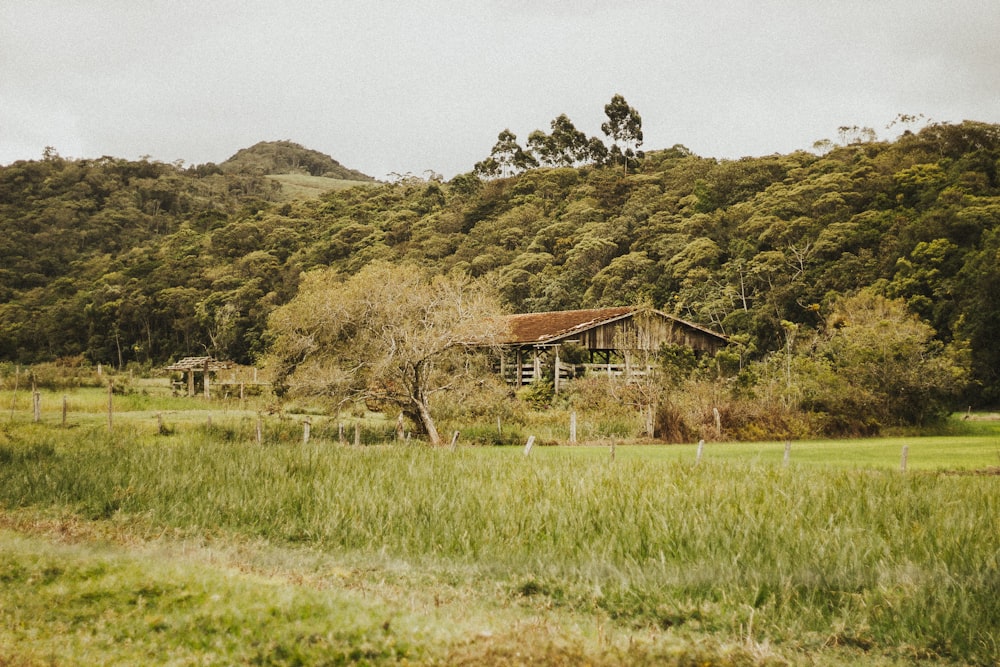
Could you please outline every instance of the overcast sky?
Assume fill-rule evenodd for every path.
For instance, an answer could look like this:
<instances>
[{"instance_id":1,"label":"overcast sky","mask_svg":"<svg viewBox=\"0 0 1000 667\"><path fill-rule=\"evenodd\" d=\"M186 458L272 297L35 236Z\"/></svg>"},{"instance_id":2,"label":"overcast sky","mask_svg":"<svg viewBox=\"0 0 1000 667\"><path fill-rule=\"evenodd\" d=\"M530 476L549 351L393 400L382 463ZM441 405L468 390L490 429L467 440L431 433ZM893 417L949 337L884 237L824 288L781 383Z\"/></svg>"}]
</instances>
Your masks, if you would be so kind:
<instances>
[{"instance_id":1,"label":"overcast sky","mask_svg":"<svg viewBox=\"0 0 1000 667\"><path fill-rule=\"evenodd\" d=\"M450 178L488 155L499 131L509 127L522 141L563 112L587 135L599 135L604 105L618 92L642 115L646 151L683 144L701 156L733 158L810 148L817 139L835 139L840 125L870 126L884 139L899 133L885 128L899 113L922 114L935 121L1000 121L1000 0L680 0L676 1L416 0L1 0L0 5L0 164L41 157L45 145L68 157L150 157L161 161L219 162L257 141L290 139L373 176L432 170Z\"/></svg>"}]
</instances>

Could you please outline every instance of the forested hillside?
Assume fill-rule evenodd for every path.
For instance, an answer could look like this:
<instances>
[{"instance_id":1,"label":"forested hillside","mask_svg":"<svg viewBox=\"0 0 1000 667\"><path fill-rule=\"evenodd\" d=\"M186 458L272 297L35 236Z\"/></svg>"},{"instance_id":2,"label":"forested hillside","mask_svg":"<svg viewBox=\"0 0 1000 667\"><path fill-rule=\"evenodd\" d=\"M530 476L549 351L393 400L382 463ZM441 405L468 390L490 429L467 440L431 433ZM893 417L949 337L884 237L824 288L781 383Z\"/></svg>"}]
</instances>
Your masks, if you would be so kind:
<instances>
[{"instance_id":1,"label":"forested hillside","mask_svg":"<svg viewBox=\"0 0 1000 667\"><path fill-rule=\"evenodd\" d=\"M992 404L1000 398L1000 351L994 343L1000 328L1000 126L968 122L956 125L934 124L890 142L870 140L831 146L824 155L805 152L726 161L696 156L682 146L631 156L625 166L537 167L500 179L496 169L461 175L448 182L410 178L335 192L311 201L274 202L277 185L257 174L205 165L189 168L146 161L46 159L0 167L0 359L24 362L79 356L104 364L158 363L184 355L205 352L247 363L264 352L267 314L294 295L303 270L330 265L352 273L373 260L414 261L440 272L461 270L493 282L514 312L645 303L730 334L747 359L809 340L808 333L829 325L836 299L870 286L877 294L900 299L935 329L938 341L970 349L974 380L968 400Z\"/></svg>"}]
</instances>

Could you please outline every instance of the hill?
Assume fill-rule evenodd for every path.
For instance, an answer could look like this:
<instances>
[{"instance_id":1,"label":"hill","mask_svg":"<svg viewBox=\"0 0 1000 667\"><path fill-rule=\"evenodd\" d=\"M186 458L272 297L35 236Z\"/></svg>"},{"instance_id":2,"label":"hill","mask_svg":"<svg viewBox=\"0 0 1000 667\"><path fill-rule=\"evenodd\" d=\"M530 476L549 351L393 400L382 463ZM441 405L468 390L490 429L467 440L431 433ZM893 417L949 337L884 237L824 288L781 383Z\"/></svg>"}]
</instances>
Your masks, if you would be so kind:
<instances>
[{"instance_id":1,"label":"hill","mask_svg":"<svg viewBox=\"0 0 1000 667\"><path fill-rule=\"evenodd\" d=\"M974 381L965 405L1000 402L1000 352L994 342L1000 326L1000 125L966 122L933 125L891 141L866 141L836 146L822 155L805 152L730 160L699 157L680 147L647 153L630 172L596 166L531 169L510 178L484 179L468 173L446 182L413 178L332 192L310 199L283 201L276 183L261 175L203 166L187 169L147 161L45 159L0 167L0 359L20 363L76 356L104 364L153 363L201 351L247 363L264 352L268 314L295 294L302 271L328 265L352 274L374 259L415 263L437 272L461 270L494 282L512 311L521 312L645 303L735 337L743 359L758 358L800 341L823 329L837 299L867 288L905 303L911 314L933 327L939 346L959 346L971 360Z\"/></svg>"},{"instance_id":2,"label":"hill","mask_svg":"<svg viewBox=\"0 0 1000 667\"><path fill-rule=\"evenodd\" d=\"M356 181L373 181L373 178L355 170L345 167L328 155L309 149L290 141L262 141L248 148L242 149L220 165L223 172L236 173L274 175L283 174L305 174L316 177Z\"/></svg>"}]
</instances>

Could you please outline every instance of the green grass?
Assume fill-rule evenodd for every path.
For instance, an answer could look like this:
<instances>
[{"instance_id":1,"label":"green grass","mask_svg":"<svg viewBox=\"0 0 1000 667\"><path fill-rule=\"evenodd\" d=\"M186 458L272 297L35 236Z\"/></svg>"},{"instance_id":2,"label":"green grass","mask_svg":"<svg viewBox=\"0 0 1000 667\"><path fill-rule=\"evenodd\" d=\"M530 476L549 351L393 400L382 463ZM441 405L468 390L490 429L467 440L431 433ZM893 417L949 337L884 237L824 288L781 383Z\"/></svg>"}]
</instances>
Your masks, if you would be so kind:
<instances>
[{"instance_id":1,"label":"green grass","mask_svg":"<svg viewBox=\"0 0 1000 667\"><path fill-rule=\"evenodd\" d=\"M4 428L0 442L0 503L10 511L67 512L88 521L109 521L146 535L169 529L188 535L203 531L279 545L304 545L354 561L397 559L432 575L431 580L481 588L511 600L526 597L581 615L600 614L627 628L663 631L680 626L730 643L744 636L794 652L820 652L832 641L890 654L901 646L925 656L940 656L987 664L1000 656L993 631L1000 623L1000 497L994 477L774 465L765 463L703 460L702 464L639 458L627 447L615 458L580 455L581 449L541 448L526 458L518 448L435 450L422 447L341 447L318 439L304 447L292 437L261 447L244 437L224 438L207 428L164 438L124 428L110 435L98 426L73 435L37 425Z\"/></svg>"},{"instance_id":2,"label":"green grass","mask_svg":"<svg viewBox=\"0 0 1000 667\"><path fill-rule=\"evenodd\" d=\"M467 447L388 446L393 423L369 414L362 421L365 447L337 444L337 420L311 415L313 439L302 444L302 415L265 418L263 446L255 438L256 413L219 402L140 394L107 430L99 390L79 390L79 401L97 413L81 412L69 429L52 422L32 423L26 407L0 417L0 543L2 598L5 619L0 664L26 653L35 661L130 663L177 643L181 662L252 662L292 665L299 650L306 665L325 655L387 663L403 660L432 664L525 663L659 664L904 663L914 659L991 665L1000 659L1000 490L996 476L957 473L996 467L1000 423L955 421L948 436L855 441L794 442L790 466L782 465L784 443L709 444L696 465L695 446L619 445L563 447ZM242 645L228 644L219 636L235 622L245 626ZM153 408L169 408L166 435L157 430ZM898 471L902 445L910 449L908 472ZM147 612L150 594L161 607ZM529 619L546 618L542 632Z\"/></svg>"},{"instance_id":3,"label":"green grass","mask_svg":"<svg viewBox=\"0 0 1000 667\"><path fill-rule=\"evenodd\" d=\"M789 460L791 464L833 468L888 469L901 469L903 446L908 447L907 470L974 470L1000 467L1000 435L977 436L938 436L852 440L792 441ZM702 460L706 462L757 463L764 465L783 465L785 442L763 442L759 443L709 443L704 446ZM615 456L628 460L652 460L668 462L695 462L697 455L697 445L615 445ZM577 455L586 458L610 458L610 444L599 446L591 445L572 448L573 453L567 453L566 448L542 448L543 456Z\"/></svg>"},{"instance_id":4,"label":"green grass","mask_svg":"<svg viewBox=\"0 0 1000 667\"><path fill-rule=\"evenodd\" d=\"M368 182L352 180L337 179L319 176L314 176L306 174L279 174L266 177L281 184L283 197L287 200L316 198L330 191L337 190L342 190L357 186L372 185Z\"/></svg>"},{"instance_id":5,"label":"green grass","mask_svg":"<svg viewBox=\"0 0 1000 667\"><path fill-rule=\"evenodd\" d=\"M0 529L0 664L75 664L79 665L198 664L351 664L361 661L386 662L419 656L409 619L390 616L387 610L350 591L301 587L279 577L230 570L187 557L182 559L162 547L133 555L111 545L65 544Z\"/></svg>"}]
</instances>

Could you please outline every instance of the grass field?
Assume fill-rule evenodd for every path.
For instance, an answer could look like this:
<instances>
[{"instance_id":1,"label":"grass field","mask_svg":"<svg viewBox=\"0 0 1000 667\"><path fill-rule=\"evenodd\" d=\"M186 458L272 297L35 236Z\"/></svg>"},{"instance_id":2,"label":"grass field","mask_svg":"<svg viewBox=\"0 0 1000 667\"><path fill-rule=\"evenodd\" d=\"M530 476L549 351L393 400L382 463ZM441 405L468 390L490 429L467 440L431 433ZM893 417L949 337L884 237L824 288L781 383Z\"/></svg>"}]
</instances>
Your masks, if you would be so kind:
<instances>
[{"instance_id":1,"label":"grass field","mask_svg":"<svg viewBox=\"0 0 1000 667\"><path fill-rule=\"evenodd\" d=\"M331 421L313 415L313 437L304 445L300 416L267 418L263 445L253 434L261 404L174 398L152 386L114 399L115 421L109 433L101 390L70 391L68 427L54 406L33 424L28 399L1 392L0 452L0 665L67 664L730 664L996 664L1000 657L1000 476L981 474L999 466L1000 424L956 420L948 436L792 443L791 463L783 465L784 443L708 444L699 463L695 446L622 445L561 447L466 447L435 449L417 445L342 446ZM391 433L373 416L365 417L366 434ZM899 472L902 445L909 447L908 472ZM62 393L43 395L44 405L59 406Z\"/></svg>"},{"instance_id":2,"label":"grass field","mask_svg":"<svg viewBox=\"0 0 1000 667\"><path fill-rule=\"evenodd\" d=\"M362 185L369 185L369 182L352 180L337 179L320 176L313 176L306 174L279 174L266 177L281 184L283 197L287 200L304 199L313 199L333 190L341 190Z\"/></svg>"}]
</instances>

